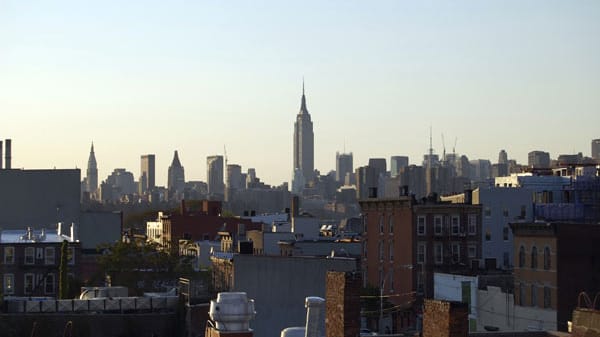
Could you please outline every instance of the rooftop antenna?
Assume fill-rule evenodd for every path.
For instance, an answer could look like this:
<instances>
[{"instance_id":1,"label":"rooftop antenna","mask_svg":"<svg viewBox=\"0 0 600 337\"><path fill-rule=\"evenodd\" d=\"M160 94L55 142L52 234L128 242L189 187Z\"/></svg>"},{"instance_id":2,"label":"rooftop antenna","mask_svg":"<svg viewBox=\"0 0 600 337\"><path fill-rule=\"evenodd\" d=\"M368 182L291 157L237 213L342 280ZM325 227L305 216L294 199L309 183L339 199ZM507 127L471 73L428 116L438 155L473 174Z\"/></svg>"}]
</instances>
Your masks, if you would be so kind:
<instances>
[{"instance_id":1,"label":"rooftop antenna","mask_svg":"<svg viewBox=\"0 0 600 337\"><path fill-rule=\"evenodd\" d=\"M455 153L455 149L457 141L457 137L455 137L454 145L453 146L453 151L452 149L453 153L454 158L456 154Z\"/></svg>"},{"instance_id":2,"label":"rooftop antenna","mask_svg":"<svg viewBox=\"0 0 600 337\"><path fill-rule=\"evenodd\" d=\"M432 127L430 124L430 138L429 136L430 144L429 150L428 163L428 168L431 168L432 166L432 157L433 153L432 142Z\"/></svg>"},{"instance_id":3,"label":"rooftop antenna","mask_svg":"<svg viewBox=\"0 0 600 337\"><path fill-rule=\"evenodd\" d=\"M227 167L228 159L226 150L226 146L224 143L224 155L225 163L225 167Z\"/></svg>"}]
</instances>

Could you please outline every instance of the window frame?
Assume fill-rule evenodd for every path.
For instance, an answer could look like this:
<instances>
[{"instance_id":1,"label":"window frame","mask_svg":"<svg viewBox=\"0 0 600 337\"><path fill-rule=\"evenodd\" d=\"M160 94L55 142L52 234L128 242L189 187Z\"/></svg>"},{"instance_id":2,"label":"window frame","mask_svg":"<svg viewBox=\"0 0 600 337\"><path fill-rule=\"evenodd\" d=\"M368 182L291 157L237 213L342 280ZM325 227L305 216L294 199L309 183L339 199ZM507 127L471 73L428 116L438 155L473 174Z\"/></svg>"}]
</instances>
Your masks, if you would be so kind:
<instances>
[{"instance_id":1,"label":"window frame","mask_svg":"<svg viewBox=\"0 0 600 337\"><path fill-rule=\"evenodd\" d=\"M4 247L4 264L14 264L15 262L15 247L13 246L6 246L8 247ZM10 255L9 253L10 251Z\"/></svg>"},{"instance_id":2,"label":"window frame","mask_svg":"<svg viewBox=\"0 0 600 337\"><path fill-rule=\"evenodd\" d=\"M439 236L443 235L443 216L441 215L434 215L434 235Z\"/></svg>"},{"instance_id":3,"label":"window frame","mask_svg":"<svg viewBox=\"0 0 600 337\"><path fill-rule=\"evenodd\" d=\"M24 273L23 276L23 294L28 295L32 294L35 288L35 274L31 273ZM28 281L30 281L30 288L28 288Z\"/></svg>"},{"instance_id":4,"label":"window frame","mask_svg":"<svg viewBox=\"0 0 600 337\"><path fill-rule=\"evenodd\" d=\"M477 233L477 215L475 214L469 214L468 217L468 234L471 235L476 235Z\"/></svg>"},{"instance_id":5,"label":"window frame","mask_svg":"<svg viewBox=\"0 0 600 337\"><path fill-rule=\"evenodd\" d=\"M472 258L477 258L477 245L473 244L469 244L467 248L467 250L468 258L474 259Z\"/></svg>"},{"instance_id":6,"label":"window frame","mask_svg":"<svg viewBox=\"0 0 600 337\"><path fill-rule=\"evenodd\" d=\"M522 244L519 249L518 262L519 269L520 268L524 268L526 263L526 255L525 248Z\"/></svg>"},{"instance_id":7,"label":"window frame","mask_svg":"<svg viewBox=\"0 0 600 337\"><path fill-rule=\"evenodd\" d=\"M435 243L434 246L434 263L438 265L443 263L444 262L443 245L442 243Z\"/></svg>"},{"instance_id":8,"label":"window frame","mask_svg":"<svg viewBox=\"0 0 600 337\"><path fill-rule=\"evenodd\" d=\"M427 233L426 227L427 225L426 216L422 215L419 215L417 218L417 224L416 228L417 232L417 235L421 236L425 236Z\"/></svg>"},{"instance_id":9,"label":"window frame","mask_svg":"<svg viewBox=\"0 0 600 337\"><path fill-rule=\"evenodd\" d=\"M425 243L418 243L417 248L417 263L420 264L426 264L426 247L427 247Z\"/></svg>"},{"instance_id":10,"label":"window frame","mask_svg":"<svg viewBox=\"0 0 600 337\"><path fill-rule=\"evenodd\" d=\"M460 243L458 242L453 242L451 245L451 251L452 261L453 263L457 263L461 261L460 248Z\"/></svg>"},{"instance_id":11,"label":"window frame","mask_svg":"<svg viewBox=\"0 0 600 337\"><path fill-rule=\"evenodd\" d=\"M56 285L56 278L54 273L48 273L45 278L44 281L44 293L47 294L53 294L55 293ZM49 285L51 286L50 291L48 290ZM51 283L48 281L52 280L52 282Z\"/></svg>"},{"instance_id":12,"label":"window frame","mask_svg":"<svg viewBox=\"0 0 600 337\"><path fill-rule=\"evenodd\" d=\"M388 224L389 228L388 227L389 234L394 234L394 222L393 215L390 215Z\"/></svg>"},{"instance_id":13,"label":"window frame","mask_svg":"<svg viewBox=\"0 0 600 337\"><path fill-rule=\"evenodd\" d=\"M35 263L35 247L29 246L28 246L24 248L24 257L23 261L24 265L34 265ZM29 261L27 260L30 259Z\"/></svg>"},{"instance_id":14,"label":"window frame","mask_svg":"<svg viewBox=\"0 0 600 337\"><path fill-rule=\"evenodd\" d=\"M531 269L537 269L538 267L538 258L537 247L535 246L533 246L531 250Z\"/></svg>"},{"instance_id":15,"label":"window frame","mask_svg":"<svg viewBox=\"0 0 600 337\"><path fill-rule=\"evenodd\" d=\"M3 294L6 295L13 295L15 292L15 285L14 280L15 282L15 277L13 273L5 273L3 277ZM8 283L7 280L11 280Z\"/></svg>"},{"instance_id":16,"label":"window frame","mask_svg":"<svg viewBox=\"0 0 600 337\"><path fill-rule=\"evenodd\" d=\"M55 247L44 247L44 264L47 265L55 265L56 263L56 255L55 257L56 252Z\"/></svg>"},{"instance_id":17,"label":"window frame","mask_svg":"<svg viewBox=\"0 0 600 337\"><path fill-rule=\"evenodd\" d=\"M460 215L456 214L452 214L454 215L451 215L451 228L452 232L451 232L453 236L457 236L460 235Z\"/></svg>"},{"instance_id":18,"label":"window frame","mask_svg":"<svg viewBox=\"0 0 600 337\"><path fill-rule=\"evenodd\" d=\"M552 265L551 260L551 250L549 246L545 246L544 249L544 254L543 269L546 270L550 270Z\"/></svg>"}]
</instances>

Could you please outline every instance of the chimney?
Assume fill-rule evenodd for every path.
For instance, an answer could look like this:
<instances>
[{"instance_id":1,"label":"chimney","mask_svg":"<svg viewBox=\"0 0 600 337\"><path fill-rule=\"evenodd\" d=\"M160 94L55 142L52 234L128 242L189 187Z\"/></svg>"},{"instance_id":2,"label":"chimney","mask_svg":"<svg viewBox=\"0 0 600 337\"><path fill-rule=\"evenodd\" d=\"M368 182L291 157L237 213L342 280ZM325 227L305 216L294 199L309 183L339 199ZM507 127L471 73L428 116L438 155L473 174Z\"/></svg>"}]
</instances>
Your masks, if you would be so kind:
<instances>
[{"instance_id":1,"label":"chimney","mask_svg":"<svg viewBox=\"0 0 600 337\"><path fill-rule=\"evenodd\" d=\"M7 169L11 169L11 139L6 139L5 142L5 168Z\"/></svg>"},{"instance_id":2,"label":"chimney","mask_svg":"<svg viewBox=\"0 0 600 337\"><path fill-rule=\"evenodd\" d=\"M335 337L358 336L360 331L360 291L362 287L362 281L359 273L328 271L326 277L326 299L325 303L326 309L326 318L325 322L326 328L326 337Z\"/></svg>"},{"instance_id":3,"label":"chimney","mask_svg":"<svg viewBox=\"0 0 600 337\"><path fill-rule=\"evenodd\" d=\"M305 332L305 337L319 337L324 335L320 330L320 322L322 321L325 304L325 299L318 297L307 297L305 300L305 306L307 310L307 314Z\"/></svg>"},{"instance_id":4,"label":"chimney","mask_svg":"<svg viewBox=\"0 0 600 337\"><path fill-rule=\"evenodd\" d=\"M76 225L74 222L71 224L70 235L71 241L76 242L78 238L77 237L78 235Z\"/></svg>"},{"instance_id":5,"label":"chimney","mask_svg":"<svg viewBox=\"0 0 600 337\"><path fill-rule=\"evenodd\" d=\"M60 236L62 235L62 223L60 222L58 222L57 227L57 235Z\"/></svg>"},{"instance_id":6,"label":"chimney","mask_svg":"<svg viewBox=\"0 0 600 337\"><path fill-rule=\"evenodd\" d=\"M0 169L4 168L3 167L3 161L2 157L3 153L3 143L4 142L0 141Z\"/></svg>"},{"instance_id":7,"label":"chimney","mask_svg":"<svg viewBox=\"0 0 600 337\"><path fill-rule=\"evenodd\" d=\"M464 204L471 205L472 203L472 189L465 189L464 192Z\"/></svg>"},{"instance_id":8,"label":"chimney","mask_svg":"<svg viewBox=\"0 0 600 337\"><path fill-rule=\"evenodd\" d=\"M423 337L467 337L469 329L468 316L468 304L461 302L452 302L426 299L424 304L423 327Z\"/></svg>"}]
</instances>

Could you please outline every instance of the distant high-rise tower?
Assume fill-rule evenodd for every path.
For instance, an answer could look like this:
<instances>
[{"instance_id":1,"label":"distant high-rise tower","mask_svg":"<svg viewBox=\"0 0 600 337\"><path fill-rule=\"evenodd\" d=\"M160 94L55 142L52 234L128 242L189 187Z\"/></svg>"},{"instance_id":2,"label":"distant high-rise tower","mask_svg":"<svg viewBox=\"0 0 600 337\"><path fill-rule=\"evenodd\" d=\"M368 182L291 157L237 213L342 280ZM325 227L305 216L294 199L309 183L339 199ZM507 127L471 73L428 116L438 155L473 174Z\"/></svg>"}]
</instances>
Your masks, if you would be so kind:
<instances>
[{"instance_id":1,"label":"distant high-rise tower","mask_svg":"<svg viewBox=\"0 0 600 337\"><path fill-rule=\"evenodd\" d=\"M179 151L175 150L173 159L171 165L168 169L168 188L169 192L174 193L180 193L184 191L185 185L185 181L184 168L181 164L178 156L178 152Z\"/></svg>"},{"instance_id":2,"label":"distant high-rise tower","mask_svg":"<svg viewBox=\"0 0 600 337\"><path fill-rule=\"evenodd\" d=\"M507 153L503 148L499 153L499 157L498 162L500 164L508 164L508 160Z\"/></svg>"},{"instance_id":3,"label":"distant high-rise tower","mask_svg":"<svg viewBox=\"0 0 600 337\"><path fill-rule=\"evenodd\" d=\"M87 185L85 190L90 193L94 193L98 187L98 177L97 162L95 157L94 146L92 141L88 162L86 174L86 181Z\"/></svg>"},{"instance_id":4,"label":"distant high-rise tower","mask_svg":"<svg viewBox=\"0 0 600 337\"><path fill-rule=\"evenodd\" d=\"M245 181L242 181L241 166L236 164L228 164L226 167L227 172L226 179L226 186L225 201L231 201L236 191L245 188Z\"/></svg>"},{"instance_id":5,"label":"distant high-rise tower","mask_svg":"<svg viewBox=\"0 0 600 337\"><path fill-rule=\"evenodd\" d=\"M300 169L306 181L311 181L314 177L314 143L313 124L309 113L306 106L306 100L304 90L304 83L303 83L301 103L300 111L297 115L296 121L294 125L294 146L293 153L294 157L293 162L293 171Z\"/></svg>"},{"instance_id":6,"label":"distant high-rise tower","mask_svg":"<svg viewBox=\"0 0 600 337\"><path fill-rule=\"evenodd\" d=\"M140 185L141 187L139 192L144 193L150 191L155 187L155 154L149 154L147 155L141 155L141 166Z\"/></svg>"},{"instance_id":7,"label":"distant high-rise tower","mask_svg":"<svg viewBox=\"0 0 600 337\"><path fill-rule=\"evenodd\" d=\"M207 157L207 178L208 192L209 198L219 200L223 200L224 196L224 169L223 156L216 155Z\"/></svg>"},{"instance_id":8,"label":"distant high-rise tower","mask_svg":"<svg viewBox=\"0 0 600 337\"><path fill-rule=\"evenodd\" d=\"M345 180L346 174L353 174L353 156L352 152L348 153L342 153L336 152L336 181L343 184Z\"/></svg>"},{"instance_id":9,"label":"distant high-rise tower","mask_svg":"<svg viewBox=\"0 0 600 337\"><path fill-rule=\"evenodd\" d=\"M550 156L548 152L540 151L532 151L528 153L528 166L532 168L550 168Z\"/></svg>"},{"instance_id":10,"label":"distant high-rise tower","mask_svg":"<svg viewBox=\"0 0 600 337\"><path fill-rule=\"evenodd\" d=\"M591 145L591 157L596 160L600 160L600 139L593 139Z\"/></svg>"},{"instance_id":11,"label":"distant high-rise tower","mask_svg":"<svg viewBox=\"0 0 600 337\"><path fill-rule=\"evenodd\" d=\"M392 156L390 162L391 167L390 170L391 177L395 177L400 173L400 169L409 165L409 158L406 156Z\"/></svg>"}]
</instances>

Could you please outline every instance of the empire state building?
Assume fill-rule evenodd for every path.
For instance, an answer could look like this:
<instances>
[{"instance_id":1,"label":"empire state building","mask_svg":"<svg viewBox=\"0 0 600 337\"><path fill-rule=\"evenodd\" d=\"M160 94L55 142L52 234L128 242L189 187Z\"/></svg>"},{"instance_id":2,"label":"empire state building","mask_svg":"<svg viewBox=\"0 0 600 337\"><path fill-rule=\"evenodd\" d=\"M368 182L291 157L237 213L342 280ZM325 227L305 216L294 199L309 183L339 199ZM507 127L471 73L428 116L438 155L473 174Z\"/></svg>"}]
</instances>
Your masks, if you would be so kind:
<instances>
[{"instance_id":1,"label":"empire state building","mask_svg":"<svg viewBox=\"0 0 600 337\"><path fill-rule=\"evenodd\" d=\"M313 124L309 113L307 109L303 83L301 103L300 111L297 115L295 124L294 125L294 149L293 153L294 157L293 161L294 169L294 180L293 185L296 185L301 188L304 184L298 184L303 180L304 183L311 181L314 177L314 143Z\"/></svg>"}]
</instances>

